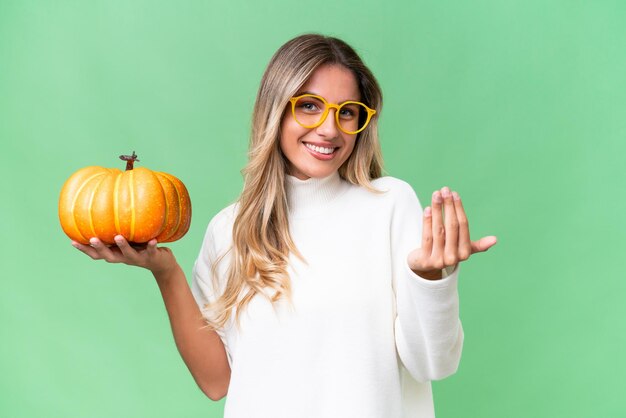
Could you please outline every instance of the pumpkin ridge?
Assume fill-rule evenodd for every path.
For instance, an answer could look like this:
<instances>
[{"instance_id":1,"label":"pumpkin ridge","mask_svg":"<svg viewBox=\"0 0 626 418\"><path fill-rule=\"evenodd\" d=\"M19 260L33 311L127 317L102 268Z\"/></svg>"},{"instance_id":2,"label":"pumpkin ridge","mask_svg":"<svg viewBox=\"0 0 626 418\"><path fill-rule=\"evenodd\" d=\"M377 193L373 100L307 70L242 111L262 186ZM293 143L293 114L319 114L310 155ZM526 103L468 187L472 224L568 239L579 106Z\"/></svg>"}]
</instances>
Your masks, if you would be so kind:
<instances>
[{"instance_id":1,"label":"pumpkin ridge","mask_svg":"<svg viewBox=\"0 0 626 418\"><path fill-rule=\"evenodd\" d=\"M74 221L75 225L79 225L76 221L76 215L75 210L76 202L80 193L89 182L93 179L97 177L106 174L101 172L93 175L88 178L83 182L75 193L72 199L71 210L70 209L71 216ZM76 227L76 232L86 241L90 241L82 233L78 227Z\"/></svg>"},{"instance_id":2,"label":"pumpkin ridge","mask_svg":"<svg viewBox=\"0 0 626 418\"><path fill-rule=\"evenodd\" d=\"M180 208L178 212L178 216L176 226L173 231L174 231L168 238L168 239L176 233L177 233L180 227L182 218L182 207L183 207L180 193L175 182L168 178L168 179L172 184L176 193L178 202L178 207Z\"/></svg>"},{"instance_id":3,"label":"pumpkin ridge","mask_svg":"<svg viewBox=\"0 0 626 418\"><path fill-rule=\"evenodd\" d=\"M187 202L185 197L189 195L184 185L178 178L170 174L162 172L161 174L171 182L178 197L178 205L179 209L178 222L176 228L170 236L168 237L166 242L171 242L180 239L180 237L184 236L188 229L191 211L191 206L188 207L188 216L183 218L183 212Z\"/></svg>"},{"instance_id":4,"label":"pumpkin ridge","mask_svg":"<svg viewBox=\"0 0 626 418\"><path fill-rule=\"evenodd\" d=\"M161 230L156 235L157 237L161 235L166 228L167 227L170 214L170 208L168 204L167 205L167 200L166 198L165 210L165 214L163 224ZM165 187L163 186L163 182L161 178L160 172L154 172L155 176L159 182L163 191L165 197ZM171 232L170 235L171 237Z\"/></svg>"},{"instance_id":5,"label":"pumpkin ridge","mask_svg":"<svg viewBox=\"0 0 626 418\"><path fill-rule=\"evenodd\" d=\"M89 224L92 232L92 236L96 237L97 236L93 220L93 203L96 192L99 187L103 182L103 181L108 173L102 173L103 175L98 184L93 187L89 201L88 209L89 217Z\"/></svg>"},{"instance_id":6,"label":"pumpkin ridge","mask_svg":"<svg viewBox=\"0 0 626 418\"><path fill-rule=\"evenodd\" d=\"M116 232L119 236L121 233L121 231L119 219L119 201L118 197L119 189L119 183L121 179L122 173L121 171L117 176L114 188L114 220Z\"/></svg>"},{"instance_id":7,"label":"pumpkin ridge","mask_svg":"<svg viewBox=\"0 0 626 418\"><path fill-rule=\"evenodd\" d=\"M134 189L133 184L133 174L134 174L132 170L128 170L128 182L129 186L130 204L131 221L130 228L130 234L129 241L134 241L136 217Z\"/></svg>"},{"instance_id":8,"label":"pumpkin ridge","mask_svg":"<svg viewBox=\"0 0 626 418\"><path fill-rule=\"evenodd\" d=\"M176 225L169 230L166 236L162 237L161 242L168 242L167 240L177 233L181 220L181 203L180 195L177 188L175 183L168 177L167 173L159 172L155 172L157 178L161 184L161 187L165 190L163 183L165 181L169 182L176 194L178 207L179 208L176 223ZM169 205L166 204L166 217L164 222L164 226L157 236L161 235L163 231L167 225L168 218L170 214L170 210Z\"/></svg>"}]
</instances>

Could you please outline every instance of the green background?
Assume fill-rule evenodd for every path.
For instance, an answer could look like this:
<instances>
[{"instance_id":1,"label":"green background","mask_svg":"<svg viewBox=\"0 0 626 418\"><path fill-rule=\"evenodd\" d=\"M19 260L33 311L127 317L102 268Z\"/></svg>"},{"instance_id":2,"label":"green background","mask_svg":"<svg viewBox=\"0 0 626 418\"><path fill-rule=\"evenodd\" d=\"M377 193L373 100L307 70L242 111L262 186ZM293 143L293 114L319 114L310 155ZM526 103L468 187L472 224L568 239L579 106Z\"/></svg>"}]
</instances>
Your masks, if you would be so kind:
<instances>
[{"instance_id":1,"label":"green background","mask_svg":"<svg viewBox=\"0 0 626 418\"><path fill-rule=\"evenodd\" d=\"M459 373L434 384L437 417L625 417L623 400L626 344L626 280L620 266L624 251L624 182L626 122L626 3L619 1L520 0L434 1L200 2L158 2L145 0L53 1L0 0L1 277L0 282L0 416L10 417L221 417L224 401L212 402L200 392L177 352L157 286L148 271L92 261L73 248L59 226L56 201L63 182L77 169L90 165L123 168L116 156L136 150L144 167L174 174L186 183L193 201L194 218L188 236L170 246L189 277L208 220L241 192L252 105L264 67L275 50L293 36L310 31L339 36L353 45L378 77L385 95L381 132L387 173L410 182L426 207L432 191L447 184L463 196L474 240L491 233L500 239L495 248L464 263L460 283L461 315L467 337Z\"/></svg>"}]
</instances>

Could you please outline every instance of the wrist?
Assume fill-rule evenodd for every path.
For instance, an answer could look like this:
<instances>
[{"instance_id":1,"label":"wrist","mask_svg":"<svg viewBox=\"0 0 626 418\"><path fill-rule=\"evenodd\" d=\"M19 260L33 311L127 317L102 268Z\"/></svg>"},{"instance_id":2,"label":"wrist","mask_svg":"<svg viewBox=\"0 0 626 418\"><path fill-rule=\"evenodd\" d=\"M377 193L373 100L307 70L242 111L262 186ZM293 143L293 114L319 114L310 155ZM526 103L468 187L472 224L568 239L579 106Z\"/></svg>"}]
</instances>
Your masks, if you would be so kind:
<instances>
[{"instance_id":1,"label":"wrist","mask_svg":"<svg viewBox=\"0 0 626 418\"><path fill-rule=\"evenodd\" d=\"M438 269L437 270L423 271L412 270L415 274L425 279L430 280L438 280L442 279L443 275L443 274L442 270Z\"/></svg>"},{"instance_id":2,"label":"wrist","mask_svg":"<svg viewBox=\"0 0 626 418\"><path fill-rule=\"evenodd\" d=\"M166 284L172 280L176 276L178 272L182 271L180 266L176 261L174 263L164 266L157 268L150 269L155 279L159 285Z\"/></svg>"}]
</instances>

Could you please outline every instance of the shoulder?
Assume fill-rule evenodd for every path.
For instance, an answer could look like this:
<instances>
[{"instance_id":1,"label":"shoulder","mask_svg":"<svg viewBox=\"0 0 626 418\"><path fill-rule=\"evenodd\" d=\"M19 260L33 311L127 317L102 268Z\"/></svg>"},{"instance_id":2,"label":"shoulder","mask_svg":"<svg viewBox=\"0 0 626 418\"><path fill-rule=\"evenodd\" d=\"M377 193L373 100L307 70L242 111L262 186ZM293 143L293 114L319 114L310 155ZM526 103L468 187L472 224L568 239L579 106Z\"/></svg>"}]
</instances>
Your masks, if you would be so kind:
<instances>
[{"instance_id":1,"label":"shoulder","mask_svg":"<svg viewBox=\"0 0 626 418\"><path fill-rule=\"evenodd\" d=\"M394 213L419 213L422 209L421 204L412 186L407 182L398 178L386 176L372 180L372 186L383 193L379 194L381 201L386 202L382 204Z\"/></svg>"},{"instance_id":2,"label":"shoulder","mask_svg":"<svg viewBox=\"0 0 626 418\"><path fill-rule=\"evenodd\" d=\"M405 193L410 191L414 193L411 185L405 181L391 176L384 176L372 180L372 185L377 189L384 191L391 191L397 193Z\"/></svg>"},{"instance_id":3,"label":"shoulder","mask_svg":"<svg viewBox=\"0 0 626 418\"><path fill-rule=\"evenodd\" d=\"M222 231L231 229L235 219L238 206L238 203L234 203L219 211L209 222L208 229L212 231Z\"/></svg>"},{"instance_id":4,"label":"shoulder","mask_svg":"<svg viewBox=\"0 0 626 418\"><path fill-rule=\"evenodd\" d=\"M234 203L221 210L211 218L206 230L203 242L203 246L215 249L217 253L219 250L229 246L232 241L232 228L238 207L238 203Z\"/></svg>"},{"instance_id":5,"label":"shoulder","mask_svg":"<svg viewBox=\"0 0 626 418\"><path fill-rule=\"evenodd\" d=\"M386 176L372 180L372 186L376 189L387 195L387 199L390 199L394 201L405 202L411 202L417 200L417 196L412 186L407 182L398 178Z\"/></svg>"}]
</instances>

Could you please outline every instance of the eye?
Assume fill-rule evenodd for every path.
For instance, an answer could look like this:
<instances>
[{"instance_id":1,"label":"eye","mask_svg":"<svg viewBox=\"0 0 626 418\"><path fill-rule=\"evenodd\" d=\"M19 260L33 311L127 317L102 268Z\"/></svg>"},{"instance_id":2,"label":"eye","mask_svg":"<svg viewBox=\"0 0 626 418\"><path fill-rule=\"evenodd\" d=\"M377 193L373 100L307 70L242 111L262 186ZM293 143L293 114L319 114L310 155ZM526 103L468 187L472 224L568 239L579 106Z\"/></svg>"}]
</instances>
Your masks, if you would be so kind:
<instances>
[{"instance_id":1,"label":"eye","mask_svg":"<svg viewBox=\"0 0 626 418\"><path fill-rule=\"evenodd\" d=\"M325 106L323 102L313 97L306 96L299 99L295 104L295 110L300 113L313 114L317 114L323 112Z\"/></svg>"},{"instance_id":2,"label":"eye","mask_svg":"<svg viewBox=\"0 0 626 418\"><path fill-rule=\"evenodd\" d=\"M356 118L357 117L359 112L356 106L350 105L346 105L341 107L341 111L339 113L339 117L343 119L347 119L347 120Z\"/></svg>"},{"instance_id":3,"label":"eye","mask_svg":"<svg viewBox=\"0 0 626 418\"><path fill-rule=\"evenodd\" d=\"M299 105L303 110L311 112L319 110L319 108L315 103L309 102L304 102Z\"/></svg>"}]
</instances>

